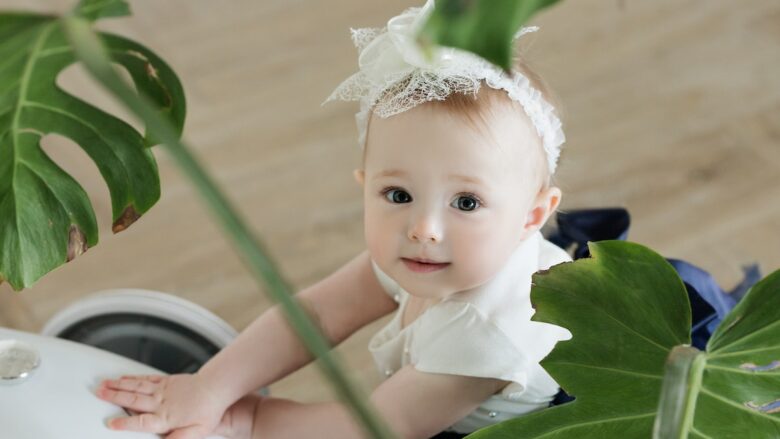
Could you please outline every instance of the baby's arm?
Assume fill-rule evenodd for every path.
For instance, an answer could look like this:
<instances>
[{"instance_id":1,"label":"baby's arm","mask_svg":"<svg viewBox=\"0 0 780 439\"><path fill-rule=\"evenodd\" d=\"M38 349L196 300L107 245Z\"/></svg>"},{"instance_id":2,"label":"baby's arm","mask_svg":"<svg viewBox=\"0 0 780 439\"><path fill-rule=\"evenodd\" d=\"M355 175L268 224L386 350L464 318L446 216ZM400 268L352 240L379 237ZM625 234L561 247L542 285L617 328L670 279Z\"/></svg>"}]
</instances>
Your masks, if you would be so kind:
<instances>
[{"instance_id":1,"label":"baby's arm","mask_svg":"<svg viewBox=\"0 0 780 439\"><path fill-rule=\"evenodd\" d=\"M194 375L176 375L168 377L125 377L105 382L97 392L101 398L144 414L115 420L110 423L111 428L163 433L183 427L199 432L201 436L210 433L219 422L225 410L241 397L256 389L270 384L297 370L312 361L312 357L304 347L284 318L280 308L277 304L261 315L230 344L207 363ZM332 345L336 345L360 328L397 308L397 304L386 294L374 275L368 255L365 251L325 279L301 291L296 296ZM202 419L205 412L209 412L208 419Z\"/></svg>"},{"instance_id":2,"label":"baby's arm","mask_svg":"<svg viewBox=\"0 0 780 439\"><path fill-rule=\"evenodd\" d=\"M419 372L413 366L408 365L386 380L372 393L371 400L388 425L401 439L428 438L444 430L470 413L493 394L505 386L509 382L494 379ZM345 406L335 402L304 404L278 398L262 398L256 406L251 438L274 439L293 439L311 437L321 437L345 439L358 439L366 437Z\"/></svg>"},{"instance_id":3,"label":"baby's arm","mask_svg":"<svg viewBox=\"0 0 780 439\"><path fill-rule=\"evenodd\" d=\"M276 305L262 315L240 334L238 338L201 368L198 374L204 377L214 389L222 394L227 402L232 403L250 391L275 382L311 362L313 358L300 341L283 316L280 306ZM337 345L363 326L393 311L398 306L384 291L374 275L367 252L363 252L327 278L300 292L296 296L333 346Z\"/></svg>"}]
</instances>

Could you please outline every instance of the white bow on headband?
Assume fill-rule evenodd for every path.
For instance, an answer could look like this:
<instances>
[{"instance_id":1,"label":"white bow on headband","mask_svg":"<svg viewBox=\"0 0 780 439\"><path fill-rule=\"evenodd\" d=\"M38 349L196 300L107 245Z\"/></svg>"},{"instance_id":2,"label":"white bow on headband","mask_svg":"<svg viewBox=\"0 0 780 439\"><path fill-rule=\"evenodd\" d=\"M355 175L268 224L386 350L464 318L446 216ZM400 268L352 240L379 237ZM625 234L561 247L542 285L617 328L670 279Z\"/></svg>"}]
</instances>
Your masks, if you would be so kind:
<instances>
[{"instance_id":1,"label":"white bow on headband","mask_svg":"<svg viewBox=\"0 0 780 439\"><path fill-rule=\"evenodd\" d=\"M477 55L456 48L435 47L430 54L424 53L416 41L417 34L433 10L434 0L430 0L421 8L411 8L390 19L384 29L369 28L351 29L353 41L359 52L359 71L340 84L324 103L335 100L360 101L360 110L356 115L360 145L364 148L369 115L371 111L381 117L388 117L405 111L425 102L445 99L452 93L477 93L483 80L491 88L504 90L511 99L521 104L541 139L547 158L549 173L554 173L560 152L560 147L566 140L553 106L546 102L541 93L532 87L528 78L518 72L508 75L501 69ZM515 35L516 39L527 33L536 31L539 27L524 27Z\"/></svg>"}]
</instances>

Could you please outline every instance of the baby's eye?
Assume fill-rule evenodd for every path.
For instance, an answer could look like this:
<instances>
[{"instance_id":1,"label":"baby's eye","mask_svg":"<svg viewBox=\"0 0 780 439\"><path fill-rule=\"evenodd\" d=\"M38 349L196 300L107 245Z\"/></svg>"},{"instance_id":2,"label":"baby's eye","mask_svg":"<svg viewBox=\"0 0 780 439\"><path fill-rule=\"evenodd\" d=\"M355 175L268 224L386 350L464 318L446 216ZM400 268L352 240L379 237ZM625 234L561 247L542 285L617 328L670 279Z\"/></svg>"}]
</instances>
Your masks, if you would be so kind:
<instances>
[{"instance_id":1,"label":"baby's eye","mask_svg":"<svg viewBox=\"0 0 780 439\"><path fill-rule=\"evenodd\" d=\"M475 197L470 195L466 195L464 196L460 196L455 199L451 205L456 208L462 211L473 211L477 209L481 204L479 200Z\"/></svg>"},{"instance_id":2,"label":"baby's eye","mask_svg":"<svg viewBox=\"0 0 780 439\"><path fill-rule=\"evenodd\" d=\"M404 203L408 203L412 201L411 195L407 192L401 189L391 188L384 191L384 195L387 200L394 203L400 204Z\"/></svg>"}]
</instances>

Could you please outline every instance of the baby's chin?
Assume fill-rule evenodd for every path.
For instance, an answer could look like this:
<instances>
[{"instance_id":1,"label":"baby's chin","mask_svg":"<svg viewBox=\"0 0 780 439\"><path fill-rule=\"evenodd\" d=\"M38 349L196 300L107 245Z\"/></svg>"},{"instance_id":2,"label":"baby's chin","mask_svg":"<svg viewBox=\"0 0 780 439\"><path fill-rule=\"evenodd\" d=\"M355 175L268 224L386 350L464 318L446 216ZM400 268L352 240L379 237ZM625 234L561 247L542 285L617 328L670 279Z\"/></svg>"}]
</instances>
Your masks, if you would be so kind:
<instances>
[{"instance_id":1,"label":"baby's chin","mask_svg":"<svg viewBox=\"0 0 780 439\"><path fill-rule=\"evenodd\" d=\"M459 288L449 285L443 285L435 280L419 279L405 279L398 282L400 287L411 296L421 299L436 301L444 300L465 290L464 288Z\"/></svg>"},{"instance_id":2,"label":"baby's chin","mask_svg":"<svg viewBox=\"0 0 780 439\"><path fill-rule=\"evenodd\" d=\"M396 279L400 287L410 295L420 299L439 300L448 297L454 293L450 288L444 287L441 283L436 280L430 279L416 279L405 276L399 276L403 279Z\"/></svg>"}]
</instances>

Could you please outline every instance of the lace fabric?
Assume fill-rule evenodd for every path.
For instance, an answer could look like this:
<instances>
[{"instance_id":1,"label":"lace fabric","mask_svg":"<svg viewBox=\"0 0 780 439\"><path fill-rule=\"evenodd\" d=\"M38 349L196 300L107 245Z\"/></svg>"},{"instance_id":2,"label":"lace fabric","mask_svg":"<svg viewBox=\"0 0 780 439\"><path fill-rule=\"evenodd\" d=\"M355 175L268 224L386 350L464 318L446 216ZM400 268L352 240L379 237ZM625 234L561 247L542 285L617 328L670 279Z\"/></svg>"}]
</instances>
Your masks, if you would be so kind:
<instances>
[{"instance_id":1,"label":"lace fabric","mask_svg":"<svg viewBox=\"0 0 780 439\"><path fill-rule=\"evenodd\" d=\"M360 101L360 111L355 115L358 128L358 140L361 147L365 147L366 133L370 112L385 118L408 110L423 103L436 100L444 100L452 93L477 94L483 83L492 88L505 91L509 98L521 104L541 139L547 158L548 168L551 174L555 170L561 147L565 140L561 122L555 113L554 107L547 102L539 91L533 88L528 78L516 71L509 75L493 64L469 52L453 48L439 47L432 49L431 53L424 53L416 41L416 35L433 9L433 1L429 0L423 8L411 8L388 21L386 28L371 28L351 29L352 39L359 52L359 70L339 85L324 103L336 100ZM538 27L523 27L514 38L536 31Z\"/></svg>"}]
</instances>

